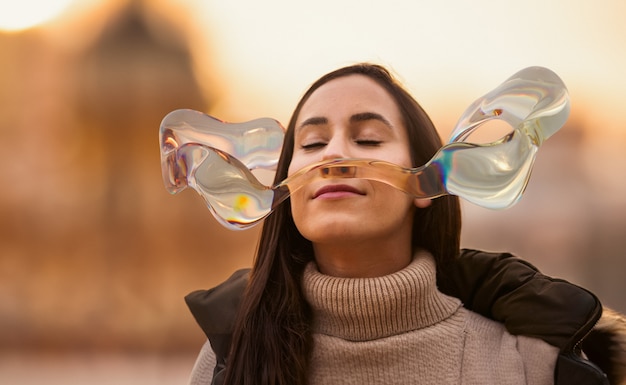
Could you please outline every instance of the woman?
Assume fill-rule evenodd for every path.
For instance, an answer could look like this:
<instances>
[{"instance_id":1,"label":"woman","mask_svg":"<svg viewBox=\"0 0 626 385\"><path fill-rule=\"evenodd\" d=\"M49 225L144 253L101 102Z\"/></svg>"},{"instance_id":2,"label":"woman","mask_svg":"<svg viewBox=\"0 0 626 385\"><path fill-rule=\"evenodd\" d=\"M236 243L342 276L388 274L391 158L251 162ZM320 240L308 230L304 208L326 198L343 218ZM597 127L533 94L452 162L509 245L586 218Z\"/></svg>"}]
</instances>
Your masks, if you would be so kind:
<instances>
[{"instance_id":1,"label":"woman","mask_svg":"<svg viewBox=\"0 0 626 385\"><path fill-rule=\"evenodd\" d=\"M563 339L563 345L546 343L542 339L509 334L503 325L463 308L459 299L440 293L438 286L466 302L486 307L486 314L498 319L494 309L501 298L508 309L525 301L526 281L513 284L497 272L513 271L507 258L492 257L468 270L460 259L461 208L457 197L447 196L431 200L413 198L385 184L358 179L325 179L303 187L266 219L252 273L241 272L216 289L201 294L205 301L198 305L193 297L187 299L212 343L205 346L194 370L191 383L259 384L396 383L453 384L553 384L565 351L574 352L600 315L600 305L594 295L570 286L586 300L576 302L582 316L571 321L572 335ZM414 99L380 66L364 64L346 67L327 74L312 85L297 106L287 129L275 181L279 181L311 163L338 158L377 158L409 168L425 164L443 144L430 120ZM502 297L484 300L474 297L483 283L477 281L480 269L487 270ZM547 284L533 267L514 260L513 264L545 288ZM518 321L525 316L500 314L501 322ZM534 334L550 342L551 332ZM507 261L498 268L493 261ZM583 361L571 360L574 367Z\"/></svg>"}]
</instances>

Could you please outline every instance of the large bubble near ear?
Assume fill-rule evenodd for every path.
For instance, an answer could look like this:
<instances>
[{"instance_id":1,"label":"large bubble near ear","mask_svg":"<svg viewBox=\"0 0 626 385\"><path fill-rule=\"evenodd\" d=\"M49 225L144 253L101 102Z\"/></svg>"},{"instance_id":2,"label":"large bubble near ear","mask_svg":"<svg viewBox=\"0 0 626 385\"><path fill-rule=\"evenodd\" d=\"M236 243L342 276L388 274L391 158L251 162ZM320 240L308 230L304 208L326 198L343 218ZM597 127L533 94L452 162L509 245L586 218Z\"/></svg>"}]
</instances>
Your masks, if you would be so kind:
<instances>
[{"instance_id":1,"label":"large bubble near ear","mask_svg":"<svg viewBox=\"0 0 626 385\"><path fill-rule=\"evenodd\" d=\"M284 129L276 120L265 118L237 124L223 122L208 115L189 110L175 110L163 119L160 130L161 160L164 182L169 192L176 193L189 186L200 194L217 220L229 229L243 229L257 224L294 192L311 181L321 178L359 178L383 182L418 198L432 198L448 194L456 195L472 203L491 209L502 209L510 207L520 199L528 183L537 152L542 143L562 127L569 114L569 97L566 87L557 75L544 67L529 67L518 72L469 106L457 123L448 142L425 165L415 168L407 168L374 159L337 159L309 165L278 184L269 186L260 182L251 171L258 168L274 169L278 160L284 136ZM504 121L511 127L511 131L497 140L486 144L471 143L470 137L492 119Z\"/></svg>"}]
</instances>

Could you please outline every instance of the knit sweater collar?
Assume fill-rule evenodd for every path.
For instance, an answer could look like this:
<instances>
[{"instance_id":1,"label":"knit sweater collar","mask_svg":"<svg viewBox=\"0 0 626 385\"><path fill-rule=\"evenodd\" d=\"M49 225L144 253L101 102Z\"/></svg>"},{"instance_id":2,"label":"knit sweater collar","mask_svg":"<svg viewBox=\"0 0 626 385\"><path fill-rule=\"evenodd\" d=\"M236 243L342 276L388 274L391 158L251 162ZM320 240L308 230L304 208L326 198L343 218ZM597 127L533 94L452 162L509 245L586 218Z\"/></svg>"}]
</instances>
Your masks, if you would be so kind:
<instances>
[{"instance_id":1,"label":"knit sweater collar","mask_svg":"<svg viewBox=\"0 0 626 385\"><path fill-rule=\"evenodd\" d=\"M303 292L313 311L313 332L334 336L353 341L366 341L398 334L430 326L443 320L455 312L460 306L460 300L445 295L437 290L435 263L430 254L420 250L406 268L386 276L371 278L341 278L321 274L314 262L309 263L304 272L303 281Z\"/></svg>"}]
</instances>

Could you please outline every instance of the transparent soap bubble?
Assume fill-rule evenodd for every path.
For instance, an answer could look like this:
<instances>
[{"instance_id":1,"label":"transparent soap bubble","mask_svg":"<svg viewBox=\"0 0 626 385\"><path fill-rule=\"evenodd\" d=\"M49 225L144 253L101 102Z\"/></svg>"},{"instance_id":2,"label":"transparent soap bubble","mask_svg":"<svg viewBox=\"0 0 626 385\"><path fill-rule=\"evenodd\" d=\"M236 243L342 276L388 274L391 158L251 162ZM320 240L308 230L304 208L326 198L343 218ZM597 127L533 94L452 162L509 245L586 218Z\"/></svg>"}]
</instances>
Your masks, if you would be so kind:
<instances>
[{"instance_id":1,"label":"transparent soap bubble","mask_svg":"<svg viewBox=\"0 0 626 385\"><path fill-rule=\"evenodd\" d=\"M163 119L160 129L161 159L164 182L169 192L176 193L189 186L200 194L217 220L229 229L245 229L258 223L299 188L319 178L359 178L383 182L418 198L432 198L448 194L456 195L477 205L492 209L502 209L512 206L520 199L528 183L537 151L543 142L561 128L569 115L569 99L566 87L556 74L544 67L529 67L518 72L468 107L457 123L448 142L422 167L406 168L383 161L370 159L336 159L317 163L307 166L276 185L267 186L260 182L251 170L258 169L274 169L279 157L285 131L277 120L266 118L236 124L226 123L200 112L189 110L175 110ZM480 127L490 120L503 120L512 130L499 139L487 144L472 143L469 138Z\"/></svg>"}]
</instances>

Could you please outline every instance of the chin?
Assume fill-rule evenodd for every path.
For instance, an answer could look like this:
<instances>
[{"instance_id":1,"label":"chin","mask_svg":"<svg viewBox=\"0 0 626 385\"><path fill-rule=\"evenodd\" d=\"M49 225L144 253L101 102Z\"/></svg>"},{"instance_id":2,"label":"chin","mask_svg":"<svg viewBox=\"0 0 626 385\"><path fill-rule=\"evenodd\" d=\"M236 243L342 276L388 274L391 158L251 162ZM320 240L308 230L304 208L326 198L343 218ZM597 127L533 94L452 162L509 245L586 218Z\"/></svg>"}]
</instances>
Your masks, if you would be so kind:
<instances>
[{"instance_id":1,"label":"chin","mask_svg":"<svg viewBox=\"0 0 626 385\"><path fill-rule=\"evenodd\" d=\"M330 220L326 219L319 220L315 219L306 219L302 225L295 224L302 236L312 242L326 243L333 242L345 242L350 240L363 239L367 239L371 235L364 231L364 220L353 219L334 219ZM373 222L370 218L369 223Z\"/></svg>"}]
</instances>

